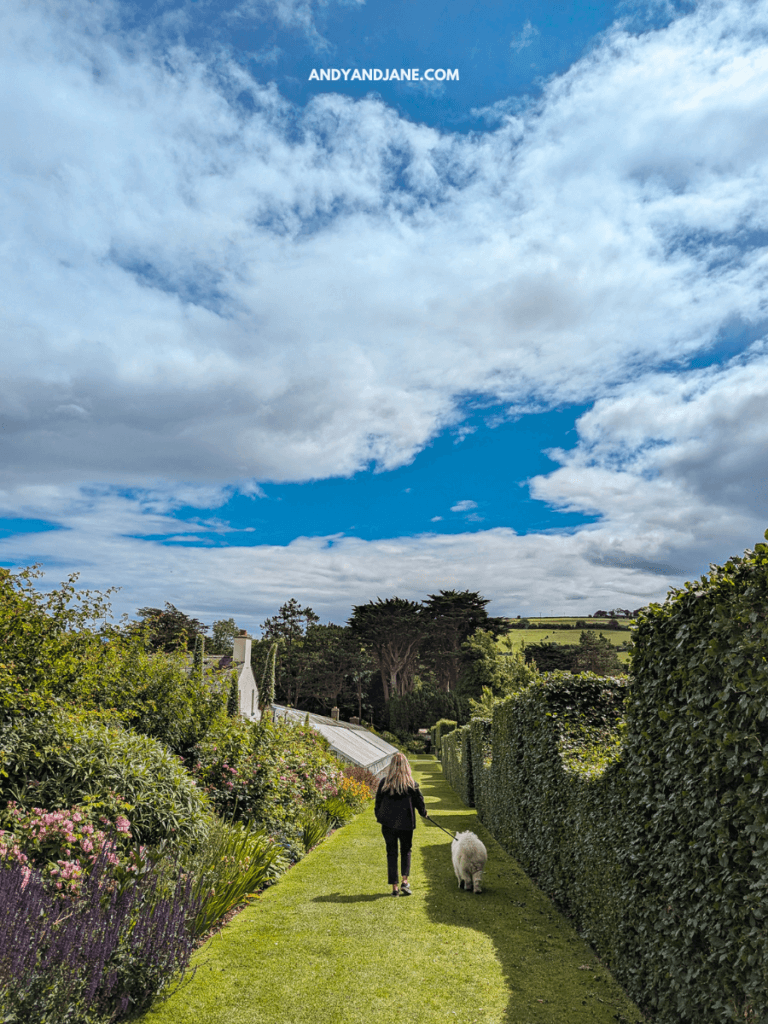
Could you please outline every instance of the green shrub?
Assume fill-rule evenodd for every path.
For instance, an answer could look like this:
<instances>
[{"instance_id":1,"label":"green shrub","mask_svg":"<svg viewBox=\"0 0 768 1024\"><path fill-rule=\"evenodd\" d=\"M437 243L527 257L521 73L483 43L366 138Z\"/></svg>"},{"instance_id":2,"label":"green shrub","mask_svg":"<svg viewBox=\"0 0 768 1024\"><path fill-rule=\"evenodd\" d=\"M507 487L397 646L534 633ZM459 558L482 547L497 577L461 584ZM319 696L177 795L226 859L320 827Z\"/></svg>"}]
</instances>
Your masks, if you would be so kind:
<instances>
[{"instance_id":1,"label":"green shrub","mask_svg":"<svg viewBox=\"0 0 768 1024\"><path fill-rule=\"evenodd\" d=\"M321 806L326 815L331 828L337 828L349 822L355 815L355 809L342 796L328 797Z\"/></svg>"},{"instance_id":2,"label":"green shrub","mask_svg":"<svg viewBox=\"0 0 768 1024\"><path fill-rule=\"evenodd\" d=\"M208 802L178 758L156 740L118 727L82 721L60 714L41 719L20 721L12 728L8 722L0 731L0 795L5 801L15 799L22 805L61 809L84 803L94 808L102 804L107 818L123 812L128 813L136 840L152 845L166 838L180 845L198 839L204 830L208 813Z\"/></svg>"}]
</instances>

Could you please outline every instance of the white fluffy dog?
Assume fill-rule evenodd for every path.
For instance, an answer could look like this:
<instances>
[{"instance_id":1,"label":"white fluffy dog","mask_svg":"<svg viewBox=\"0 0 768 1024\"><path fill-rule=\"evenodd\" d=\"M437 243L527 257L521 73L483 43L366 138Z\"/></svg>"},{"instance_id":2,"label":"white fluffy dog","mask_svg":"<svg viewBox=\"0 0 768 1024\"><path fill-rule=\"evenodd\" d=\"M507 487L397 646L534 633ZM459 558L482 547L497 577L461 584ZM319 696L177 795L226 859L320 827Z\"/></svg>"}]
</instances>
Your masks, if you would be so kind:
<instances>
[{"instance_id":1,"label":"white fluffy dog","mask_svg":"<svg viewBox=\"0 0 768 1024\"><path fill-rule=\"evenodd\" d=\"M472 831L457 833L451 845L452 860L459 887L477 893L482 892L480 883L487 858L487 851L484 845Z\"/></svg>"}]
</instances>

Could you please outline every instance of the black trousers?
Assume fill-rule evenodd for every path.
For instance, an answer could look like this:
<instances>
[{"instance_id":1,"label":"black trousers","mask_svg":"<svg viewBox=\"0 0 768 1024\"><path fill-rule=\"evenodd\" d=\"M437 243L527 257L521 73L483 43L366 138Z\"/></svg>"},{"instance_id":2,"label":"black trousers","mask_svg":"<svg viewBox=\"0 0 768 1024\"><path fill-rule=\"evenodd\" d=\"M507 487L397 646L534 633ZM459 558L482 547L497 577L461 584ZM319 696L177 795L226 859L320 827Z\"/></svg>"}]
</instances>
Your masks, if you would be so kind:
<instances>
[{"instance_id":1,"label":"black trousers","mask_svg":"<svg viewBox=\"0 0 768 1024\"><path fill-rule=\"evenodd\" d=\"M410 874L413 833L412 829L403 830L399 829L394 829L382 824L382 832L386 845L388 884L398 884L399 878L397 871L398 853L398 843L400 848L401 870L402 875L408 877Z\"/></svg>"}]
</instances>

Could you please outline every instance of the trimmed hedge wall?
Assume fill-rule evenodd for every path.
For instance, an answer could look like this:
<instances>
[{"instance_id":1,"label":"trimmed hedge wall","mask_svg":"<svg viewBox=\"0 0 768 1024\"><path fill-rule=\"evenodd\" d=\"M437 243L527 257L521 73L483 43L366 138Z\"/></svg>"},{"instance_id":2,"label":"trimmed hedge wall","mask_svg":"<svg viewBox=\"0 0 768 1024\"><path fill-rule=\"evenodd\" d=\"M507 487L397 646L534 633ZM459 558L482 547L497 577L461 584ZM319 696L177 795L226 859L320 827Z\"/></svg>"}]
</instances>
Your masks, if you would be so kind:
<instances>
[{"instance_id":1,"label":"trimmed hedge wall","mask_svg":"<svg viewBox=\"0 0 768 1024\"><path fill-rule=\"evenodd\" d=\"M493 762L491 738L492 724L490 720L477 718L469 722L470 742L470 756L472 767L473 793L474 802L480 818L484 822L488 820L493 800L493 791L492 772Z\"/></svg>"},{"instance_id":2,"label":"trimmed hedge wall","mask_svg":"<svg viewBox=\"0 0 768 1024\"><path fill-rule=\"evenodd\" d=\"M760 545L710 572L697 583L671 592L664 606L650 605L637 619L632 684L583 674L552 673L495 707L492 723L473 719L468 730L474 795L481 821L569 915L631 995L657 1024L768 1024L768 577L768 544ZM444 762L461 787L466 755L457 735Z\"/></svg>"},{"instance_id":3,"label":"trimmed hedge wall","mask_svg":"<svg viewBox=\"0 0 768 1024\"><path fill-rule=\"evenodd\" d=\"M441 742L443 771L449 783L459 796L462 801L469 807L473 806L472 763L470 745L470 726L466 725L451 732L444 736Z\"/></svg>"},{"instance_id":4,"label":"trimmed hedge wall","mask_svg":"<svg viewBox=\"0 0 768 1024\"><path fill-rule=\"evenodd\" d=\"M434 751L437 757L441 759L441 746L442 738L449 733L457 729L458 725L456 721L445 719L441 719L430 728L430 732Z\"/></svg>"},{"instance_id":5,"label":"trimmed hedge wall","mask_svg":"<svg viewBox=\"0 0 768 1024\"><path fill-rule=\"evenodd\" d=\"M638 682L629 711L625 763L637 819L627 859L642 964L635 981L662 1020L768 1022L768 802L768 545L761 543L694 583L672 593L664 606L652 605L638 619L633 664Z\"/></svg>"}]
</instances>

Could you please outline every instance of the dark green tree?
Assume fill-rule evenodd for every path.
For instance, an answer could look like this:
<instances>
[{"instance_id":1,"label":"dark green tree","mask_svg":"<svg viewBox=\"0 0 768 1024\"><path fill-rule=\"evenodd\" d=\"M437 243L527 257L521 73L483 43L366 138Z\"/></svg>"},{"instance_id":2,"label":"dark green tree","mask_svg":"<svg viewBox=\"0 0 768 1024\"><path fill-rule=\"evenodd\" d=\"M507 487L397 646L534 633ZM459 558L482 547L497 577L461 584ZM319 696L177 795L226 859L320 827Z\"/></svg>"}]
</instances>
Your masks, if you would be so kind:
<instances>
[{"instance_id":1,"label":"dark green tree","mask_svg":"<svg viewBox=\"0 0 768 1024\"><path fill-rule=\"evenodd\" d=\"M555 671L576 671L576 664L580 651L579 645L573 644L559 644L552 642L542 642L525 645L524 654L526 662L535 664L540 672Z\"/></svg>"},{"instance_id":2,"label":"dark green tree","mask_svg":"<svg viewBox=\"0 0 768 1024\"><path fill-rule=\"evenodd\" d=\"M301 671L306 680L303 691L306 700L314 700L319 710L326 712L331 708L339 705L342 694L355 688L358 696L358 714L362 713L362 683L373 667L370 656L350 627L330 624L312 624L307 630L301 654Z\"/></svg>"},{"instance_id":3,"label":"dark green tree","mask_svg":"<svg viewBox=\"0 0 768 1024\"><path fill-rule=\"evenodd\" d=\"M195 638L199 635L206 633L208 628L199 620L186 615L167 601L164 609L146 607L138 609L139 621L129 625L129 632L142 632L148 649L154 651L161 650L169 652L177 650L188 650L194 647Z\"/></svg>"},{"instance_id":4,"label":"dark green tree","mask_svg":"<svg viewBox=\"0 0 768 1024\"><path fill-rule=\"evenodd\" d=\"M385 701L394 693L401 694L409 692L413 689L419 646L426 633L427 625L421 604L396 597L385 600L379 598L374 602L354 607L349 623L351 629L375 660L380 672Z\"/></svg>"},{"instance_id":5,"label":"dark green tree","mask_svg":"<svg viewBox=\"0 0 768 1024\"><path fill-rule=\"evenodd\" d=\"M613 645L602 633L597 634L593 631L581 631L575 663L575 668L580 671L590 671L600 675L607 675L619 673L623 671L620 660Z\"/></svg>"},{"instance_id":6,"label":"dark green tree","mask_svg":"<svg viewBox=\"0 0 768 1024\"><path fill-rule=\"evenodd\" d=\"M506 619L490 617L485 609L489 601L476 592L449 590L430 595L423 606L423 614L428 627L424 641L420 648L420 657L423 664L433 673L439 688L448 691L456 690L463 663L467 660L461 645L479 629L496 636L506 633L511 626Z\"/></svg>"},{"instance_id":7,"label":"dark green tree","mask_svg":"<svg viewBox=\"0 0 768 1024\"><path fill-rule=\"evenodd\" d=\"M195 637L193 664L193 673L196 679L202 681L204 677L204 665L205 643L205 638L202 633L198 633Z\"/></svg>"},{"instance_id":8,"label":"dark green tree","mask_svg":"<svg viewBox=\"0 0 768 1024\"><path fill-rule=\"evenodd\" d=\"M278 646L278 642L274 642L269 649L264 665L259 691L259 707L262 712L270 708L271 704L275 702L276 680L276 665Z\"/></svg>"},{"instance_id":9,"label":"dark green tree","mask_svg":"<svg viewBox=\"0 0 768 1024\"><path fill-rule=\"evenodd\" d=\"M230 687L227 699L227 716L231 718L236 718L239 714L240 706L239 684L238 673L232 670L231 677Z\"/></svg>"},{"instance_id":10,"label":"dark green tree","mask_svg":"<svg viewBox=\"0 0 768 1024\"><path fill-rule=\"evenodd\" d=\"M264 640L277 641L279 645L276 666L276 692L286 704L297 706L303 680L301 674L301 654L307 629L313 624L319 622L319 618L310 607L302 608L297 600L292 598L279 609L277 615L267 619L261 625Z\"/></svg>"}]
</instances>

